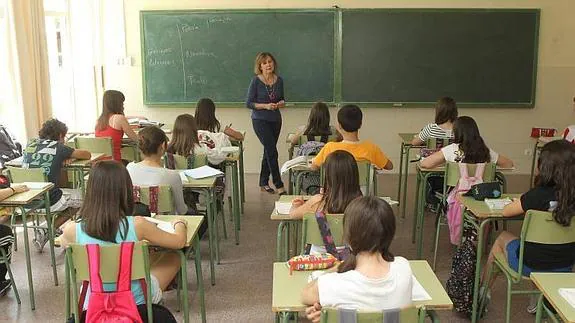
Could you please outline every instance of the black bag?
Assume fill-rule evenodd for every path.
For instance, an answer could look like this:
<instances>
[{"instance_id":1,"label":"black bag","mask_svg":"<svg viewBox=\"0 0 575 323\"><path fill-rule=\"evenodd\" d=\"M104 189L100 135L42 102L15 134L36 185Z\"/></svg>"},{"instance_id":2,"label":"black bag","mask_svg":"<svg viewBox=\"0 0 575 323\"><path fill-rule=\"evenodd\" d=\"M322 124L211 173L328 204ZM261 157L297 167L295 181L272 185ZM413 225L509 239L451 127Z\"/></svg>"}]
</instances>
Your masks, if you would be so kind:
<instances>
[{"instance_id":1,"label":"black bag","mask_svg":"<svg viewBox=\"0 0 575 323\"><path fill-rule=\"evenodd\" d=\"M481 201L487 198L497 198L501 197L502 192L502 188L500 182L486 182L477 184L471 186L470 190L463 195L468 196L472 196L476 200Z\"/></svg>"},{"instance_id":2,"label":"black bag","mask_svg":"<svg viewBox=\"0 0 575 323\"><path fill-rule=\"evenodd\" d=\"M472 310L474 281L475 275L477 250L474 241L476 238L474 230L465 228L463 235L463 241L457 250L453 257L452 262L451 272L446 284L446 290L454 305L455 311L459 312L471 318Z\"/></svg>"},{"instance_id":3,"label":"black bag","mask_svg":"<svg viewBox=\"0 0 575 323\"><path fill-rule=\"evenodd\" d=\"M3 168L5 163L9 161L22 156L22 147L9 132L3 125L0 125L0 167Z\"/></svg>"}]
</instances>

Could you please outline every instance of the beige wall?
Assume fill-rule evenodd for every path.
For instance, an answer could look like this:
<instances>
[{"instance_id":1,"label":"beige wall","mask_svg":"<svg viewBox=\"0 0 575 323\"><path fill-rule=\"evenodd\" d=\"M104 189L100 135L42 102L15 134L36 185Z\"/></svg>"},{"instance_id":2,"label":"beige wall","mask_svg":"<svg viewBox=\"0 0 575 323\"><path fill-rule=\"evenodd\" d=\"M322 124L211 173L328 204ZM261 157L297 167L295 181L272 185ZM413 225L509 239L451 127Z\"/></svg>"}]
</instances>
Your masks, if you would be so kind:
<instances>
[{"instance_id":1,"label":"beige wall","mask_svg":"<svg viewBox=\"0 0 575 323\"><path fill-rule=\"evenodd\" d=\"M477 120L483 135L489 146L495 150L512 158L516 163L519 172L528 172L531 160L523 151L532 148L532 142L528 137L531 126L549 126L563 129L568 123L575 123L575 113L571 107L571 100L575 93L575 22L573 15L575 8L575 0L503 0L483 1L479 0L423 1L346 0L336 2L341 8L354 7L430 7L453 8L541 8L538 77L535 109L529 110L515 110L461 109L460 115L471 115ZM157 9L224 8L301 8L305 7L328 8L335 2L319 0L307 1L251 0L197 0L125 0L126 54L134 58L134 66L106 65L106 88L123 90L127 97L126 106L128 114L141 114L171 124L177 115L183 113L193 113L193 108L150 108L143 105L141 77L139 11ZM391 157L397 169L399 157L399 145L398 132L416 132L425 124L433 119L433 111L429 109L373 109L364 109L364 125L360 133L361 137L373 140ZM225 124L232 122L235 128L246 130L246 172L258 172L262 149L252 129L248 110L244 108L229 108L216 111L220 120ZM306 122L308 109L287 108L283 112L283 125L281 138L278 147L281 163L287 159L287 146L282 139L296 127Z\"/></svg>"}]
</instances>

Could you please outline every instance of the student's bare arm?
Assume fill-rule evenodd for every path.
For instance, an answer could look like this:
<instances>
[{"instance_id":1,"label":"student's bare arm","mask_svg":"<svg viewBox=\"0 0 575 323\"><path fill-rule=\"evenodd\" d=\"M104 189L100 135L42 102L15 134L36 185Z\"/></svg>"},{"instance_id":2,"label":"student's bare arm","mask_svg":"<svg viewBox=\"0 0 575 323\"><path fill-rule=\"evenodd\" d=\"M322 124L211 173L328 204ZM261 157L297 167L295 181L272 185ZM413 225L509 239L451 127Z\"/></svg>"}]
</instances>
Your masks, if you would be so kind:
<instances>
[{"instance_id":1,"label":"student's bare arm","mask_svg":"<svg viewBox=\"0 0 575 323\"><path fill-rule=\"evenodd\" d=\"M427 169L434 168L439 166L445 163L445 158L442 151L437 151L423 160L421 161L420 166Z\"/></svg>"},{"instance_id":2,"label":"student's bare arm","mask_svg":"<svg viewBox=\"0 0 575 323\"><path fill-rule=\"evenodd\" d=\"M384 167L385 170L392 170L393 168L393 164L391 160L388 160L385 166Z\"/></svg>"},{"instance_id":3,"label":"student's bare arm","mask_svg":"<svg viewBox=\"0 0 575 323\"><path fill-rule=\"evenodd\" d=\"M166 232L160 229L153 223L137 215L134 220L138 240L147 240L152 245L158 246L170 249L180 249L185 246L187 235L187 228L182 224L177 224L175 227L175 234Z\"/></svg>"},{"instance_id":4,"label":"student's bare arm","mask_svg":"<svg viewBox=\"0 0 575 323\"><path fill-rule=\"evenodd\" d=\"M507 157L503 155L499 155L496 163L498 167L503 168L512 168L514 165L513 161Z\"/></svg>"},{"instance_id":5,"label":"student's bare arm","mask_svg":"<svg viewBox=\"0 0 575 323\"><path fill-rule=\"evenodd\" d=\"M302 292L302 303L308 305L312 305L316 303L319 303L319 292L317 280L314 280L307 285Z\"/></svg>"},{"instance_id":6,"label":"student's bare arm","mask_svg":"<svg viewBox=\"0 0 575 323\"><path fill-rule=\"evenodd\" d=\"M515 199L513 202L505 206L501 214L505 217L511 217L520 215L526 212L522 208L522 207L520 199Z\"/></svg>"},{"instance_id":7,"label":"student's bare arm","mask_svg":"<svg viewBox=\"0 0 575 323\"><path fill-rule=\"evenodd\" d=\"M116 116L118 124L124 132L131 140L136 141L138 140L138 135L137 135L129 124L127 119L125 116L119 115L120 116Z\"/></svg>"},{"instance_id":8,"label":"student's bare arm","mask_svg":"<svg viewBox=\"0 0 575 323\"><path fill-rule=\"evenodd\" d=\"M72 153L70 157L72 158L86 160L91 158L91 154L90 152L85 150L75 149Z\"/></svg>"},{"instance_id":9,"label":"student's bare arm","mask_svg":"<svg viewBox=\"0 0 575 323\"><path fill-rule=\"evenodd\" d=\"M411 142L411 145L416 146L420 146L426 143L420 139L418 135L415 135Z\"/></svg>"}]
</instances>

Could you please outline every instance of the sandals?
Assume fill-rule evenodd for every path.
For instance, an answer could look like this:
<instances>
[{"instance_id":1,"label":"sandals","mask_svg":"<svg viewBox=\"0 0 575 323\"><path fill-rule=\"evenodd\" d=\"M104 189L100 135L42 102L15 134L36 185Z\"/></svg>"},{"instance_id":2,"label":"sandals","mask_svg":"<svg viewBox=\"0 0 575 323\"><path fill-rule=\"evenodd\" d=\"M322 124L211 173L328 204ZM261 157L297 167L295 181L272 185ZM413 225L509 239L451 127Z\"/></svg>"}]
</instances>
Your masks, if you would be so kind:
<instances>
[{"instance_id":1,"label":"sandals","mask_svg":"<svg viewBox=\"0 0 575 323\"><path fill-rule=\"evenodd\" d=\"M262 192L266 192L270 194L275 194L275 190L270 187L271 186L266 185L265 186L261 186L260 188Z\"/></svg>"}]
</instances>

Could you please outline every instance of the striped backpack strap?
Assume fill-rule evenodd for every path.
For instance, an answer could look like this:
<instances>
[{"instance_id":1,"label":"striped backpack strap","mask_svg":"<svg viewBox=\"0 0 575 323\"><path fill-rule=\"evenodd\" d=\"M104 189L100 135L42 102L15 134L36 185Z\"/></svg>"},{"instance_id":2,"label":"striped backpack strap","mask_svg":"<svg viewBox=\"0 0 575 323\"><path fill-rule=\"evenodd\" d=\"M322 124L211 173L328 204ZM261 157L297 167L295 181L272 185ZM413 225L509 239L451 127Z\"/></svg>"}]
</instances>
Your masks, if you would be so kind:
<instances>
[{"instance_id":1,"label":"striped backpack strap","mask_svg":"<svg viewBox=\"0 0 575 323\"><path fill-rule=\"evenodd\" d=\"M140 187L135 185L133 187L133 197L134 203L141 202L141 194Z\"/></svg>"},{"instance_id":2,"label":"striped backpack strap","mask_svg":"<svg viewBox=\"0 0 575 323\"><path fill-rule=\"evenodd\" d=\"M150 186L149 189L149 204L150 212L158 214L158 203L159 187L157 186Z\"/></svg>"}]
</instances>

